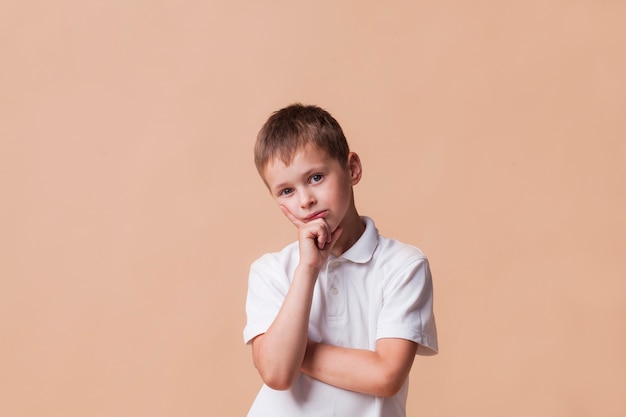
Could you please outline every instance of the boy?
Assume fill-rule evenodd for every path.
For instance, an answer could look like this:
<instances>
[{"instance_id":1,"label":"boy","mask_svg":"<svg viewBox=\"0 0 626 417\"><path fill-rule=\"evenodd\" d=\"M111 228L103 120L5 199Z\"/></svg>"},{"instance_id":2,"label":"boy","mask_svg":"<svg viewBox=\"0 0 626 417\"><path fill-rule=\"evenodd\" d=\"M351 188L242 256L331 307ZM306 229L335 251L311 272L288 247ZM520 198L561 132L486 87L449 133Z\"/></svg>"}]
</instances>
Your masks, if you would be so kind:
<instances>
[{"instance_id":1,"label":"boy","mask_svg":"<svg viewBox=\"0 0 626 417\"><path fill-rule=\"evenodd\" d=\"M362 167L358 155L350 151L341 127L329 113L319 107L294 104L274 113L260 130L255 147L255 162L260 175L283 214L298 230L298 240L277 253L264 255L251 265L246 306L247 322L244 332L244 341L252 346L253 361L264 383L247 417L337 416L342 417L388 417L405 416L409 372L416 354L431 355L438 351L436 330L432 307L432 283L427 259L419 249L379 235L372 220L358 215L352 187L361 181Z\"/></svg>"}]
</instances>

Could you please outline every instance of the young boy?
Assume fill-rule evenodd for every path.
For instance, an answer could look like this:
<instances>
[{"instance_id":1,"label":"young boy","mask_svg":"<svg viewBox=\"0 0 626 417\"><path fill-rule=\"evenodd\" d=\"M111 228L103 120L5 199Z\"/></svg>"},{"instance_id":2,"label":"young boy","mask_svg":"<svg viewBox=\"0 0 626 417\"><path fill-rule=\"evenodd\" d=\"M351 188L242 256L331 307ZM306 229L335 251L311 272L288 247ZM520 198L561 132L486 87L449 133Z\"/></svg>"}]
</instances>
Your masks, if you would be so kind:
<instances>
[{"instance_id":1,"label":"young boy","mask_svg":"<svg viewBox=\"0 0 626 417\"><path fill-rule=\"evenodd\" d=\"M428 261L419 249L379 235L371 218L358 216L352 188L361 180L362 168L358 155L350 151L341 127L329 113L319 107L294 104L274 113L260 130L255 147L255 162L260 175L283 214L298 230L298 240L277 253L265 254L251 265L246 306L247 320L243 340L252 346L253 361L264 383L247 417L296 417L303 416L388 417L405 416L409 372L416 354L431 355L438 351L433 305L432 284Z\"/></svg>"}]
</instances>

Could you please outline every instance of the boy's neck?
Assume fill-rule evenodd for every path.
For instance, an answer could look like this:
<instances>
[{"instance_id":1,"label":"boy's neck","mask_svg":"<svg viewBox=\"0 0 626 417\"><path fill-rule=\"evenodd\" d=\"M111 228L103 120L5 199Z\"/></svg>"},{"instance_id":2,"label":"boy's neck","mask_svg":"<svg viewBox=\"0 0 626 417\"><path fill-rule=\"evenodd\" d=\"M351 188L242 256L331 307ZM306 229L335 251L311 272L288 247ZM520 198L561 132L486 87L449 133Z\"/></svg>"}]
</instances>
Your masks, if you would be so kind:
<instances>
[{"instance_id":1,"label":"boy's neck","mask_svg":"<svg viewBox=\"0 0 626 417\"><path fill-rule=\"evenodd\" d=\"M335 257L339 257L356 243L365 230L365 225L355 208L352 208L345 216L341 224L343 231L337 242L334 246L331 252Z\"/></svg>"}]
</instances>

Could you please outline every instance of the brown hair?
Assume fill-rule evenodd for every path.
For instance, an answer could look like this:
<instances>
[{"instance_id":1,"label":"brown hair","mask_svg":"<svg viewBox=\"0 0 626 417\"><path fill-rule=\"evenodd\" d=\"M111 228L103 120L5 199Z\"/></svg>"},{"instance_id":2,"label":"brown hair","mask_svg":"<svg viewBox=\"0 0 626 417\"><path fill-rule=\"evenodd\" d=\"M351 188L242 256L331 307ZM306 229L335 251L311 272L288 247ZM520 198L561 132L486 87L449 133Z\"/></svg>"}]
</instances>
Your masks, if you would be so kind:
<instances>
[{"instance_id":1,"label":"brown hair","mask_svg":"<svg viewBox=\"0 0 626 417\"><path fill-rule=\"evenodd\" d=\"M328 153L328 155L343 164L347 162L349 147L343 132L338 122L325 110L317 106L296 103L274 112L264 124L258 134L254 150L255 164L259 173L263 176L263 172L268 162L278 156L286 165L290 162L297 151L310 144L314 145Z\"/></svg>"}]
</instances>

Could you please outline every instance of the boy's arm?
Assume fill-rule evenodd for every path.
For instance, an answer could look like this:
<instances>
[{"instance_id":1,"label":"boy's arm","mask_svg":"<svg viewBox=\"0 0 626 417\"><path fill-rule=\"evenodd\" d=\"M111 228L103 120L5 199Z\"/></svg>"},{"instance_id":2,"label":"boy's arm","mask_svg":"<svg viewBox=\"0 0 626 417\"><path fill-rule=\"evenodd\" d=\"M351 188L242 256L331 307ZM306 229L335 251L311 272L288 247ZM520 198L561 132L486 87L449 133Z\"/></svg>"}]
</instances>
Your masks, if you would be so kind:
<instances>
[{"instance_id":1,"label":"boy's arm","mask_svg":"<svg viewBox=\"0 0 626 417\"><path fill-rule=\"evenodd\" d=\"M309 342L301 368L302 372L313 378L337 387L366 394L383 397L389 397L394 395L399 391L409 374L418 346L415 342L403 339L391 338L377 339L375 351L346 348L313 342Z\"/></svg>"},{"instance_id":2,"label":"boy's arm","mask_svg":"<svg viewBox=\"0 0 626 417\"><path fill-rule=\"evenodd\" d=\"M258 336L252 341L252 351L254 364L265 384L274 389L285 390L292 386L300 372L300 368L307 348L309 318L315 284L319 271L328 258L331 250L342 232L342 228L337 228L334 232L330 231L324 219L319 219L306 223L297 220L287 211L286 214L298 228L300 259L298 266L295 271L291 285L280 309L272 324L265 333Z\"/></svg>"},{"instance_id":3,"label":"boy's arm","mask_svg":"<svg viewBox=\"0 0 626 417\"><path fill-rule=\"evenodd\" d=\"M297 376L303 359L307 343L308 326L313 290L318 271L308 268L297 267L292 283L276 318L267 331L253 339L252 344L253 362L265 384L274 389L283 390L290 388Z\"/></svg>"}]
</instances>

